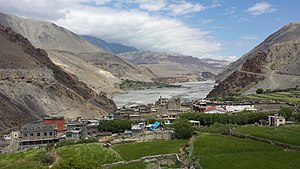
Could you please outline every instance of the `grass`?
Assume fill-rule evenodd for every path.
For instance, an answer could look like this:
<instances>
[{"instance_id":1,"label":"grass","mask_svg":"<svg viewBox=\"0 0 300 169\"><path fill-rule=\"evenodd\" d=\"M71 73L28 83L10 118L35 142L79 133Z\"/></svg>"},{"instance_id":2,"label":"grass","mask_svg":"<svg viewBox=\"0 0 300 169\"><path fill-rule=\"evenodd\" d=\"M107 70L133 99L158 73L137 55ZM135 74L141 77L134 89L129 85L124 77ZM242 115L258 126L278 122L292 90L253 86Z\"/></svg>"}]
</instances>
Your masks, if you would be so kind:
<instances>
[{"instance_id":1,"label":"grass","mask_svg":"<svg viewBox=\"0 0 300 169\"><path fill-rule=\"evenodd\" d=\"M111 169L146 169L146 164L145 164L141 162L132 162L132 163L120 165L115 166L110 168Z\"/></svg>"},{"instance_id":2,"label":"grass","mask_svg":"<svg viewBox=\"0 0 300 169\"><path fill-rule=\"evenodd\" d=\"M66 146L58 148L58 153L59 155L62 159L62 161L69 161L67 160L75 161L79 161L85 163L96 163L100 165L108 163L116 162L121 160L119 156L116 153L109 149L103 147L97 144L76 144L78 145L74 145Z\"/></svg>"},{"instance_id":3,"label":"grass","mask_svg":"<svg viewBox=\"0 0 300 169\"><path fill-rule=\"evenodd\" d=\"M182 145L188 142L188 140L165 140L161 141L155 141L138 143L122 144L113 146L112 148L120 154L123 159L128 161L131 160L138 159L142 157L147 156L162 154L176 153Z\"/></svg>"},{"instance_id":4,"label":"grass","mask_svg":"<svg viewBox=\"0 0 300 169\"><path fill-rule=\"evenodd\" d=\"M45 154L45 151L37 149L33 150L30 150L16 153L12 154L0 154L0 168L7 169L19 169L36 168L42 166L42 165L40 161L40 157Z\"/></svg>"},{"instance_id":5,"label":"grass","mask_svg":"<svg viewBox=\"0 0 300 169\"><path fill-rule=\"evenodd\" d=\"M193 145L192 157L193 161L197 168L201 167L207 169L241 169L239 168L248 169L256 169L260 168L277 169L287 168L292 169L296 169L300 168L300 161L298 160L300 156L300 152L285 152L282 148L272 145L260 142L227 136L216 134L202 134L194 140Z\"/></svg>"},{"instance_id":6,"label":"grass","mask_svg":"<svg viewBox=\"0 0 300 169\"><path fill-rule=\"evenodd\" d=\"M283 126L276 127L266 126L247 126L235 129L234 131L239 133L252 135L255 136L273 140L277 141L294 145L300 146L300 125L287 125Z\"/></svg>"}]
</instances>

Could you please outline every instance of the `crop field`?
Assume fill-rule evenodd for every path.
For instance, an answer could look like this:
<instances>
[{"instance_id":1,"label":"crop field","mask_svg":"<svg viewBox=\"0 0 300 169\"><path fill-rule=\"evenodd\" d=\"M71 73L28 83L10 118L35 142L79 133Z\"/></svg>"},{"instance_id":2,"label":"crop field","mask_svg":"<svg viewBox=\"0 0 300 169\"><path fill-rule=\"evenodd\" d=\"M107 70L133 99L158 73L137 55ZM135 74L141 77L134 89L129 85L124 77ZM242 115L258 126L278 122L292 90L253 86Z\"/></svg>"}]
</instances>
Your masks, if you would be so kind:
<instances>
[{"instance_id":1,"label":"crop field","mask_svg":"<svg viewBox=\"0 0 300 169\"><path fill-rule=\"evenodd\" d=\"M288 102L296 104L300 104L300 91L296 90L291 90L293 91L283 92L276 92L260 94L249 95L243 96L248 99L261 100L275 100L279 101Z\"/></svg>"},{"instance_id":2,"label":"crop field","mask_svg":"<svg viewBox=\"0 0 300 169\"><path fill-rule=\"evenodd\" d=\"M110 149L108 149L96 144L76 144L78 145L74 145L66 146L58 148L58 153L61 158L61 161L78 161L84 163L95 163L99 165L115 162L121 160L119 156L115 152Z\"/></svg>"},{"instance_id":3,"label":"crop field","mask_svg":"<svg viewBox=\"0 0 300 169\"><path fill-rule=\"evenodd\" d=\"M264 143L260 142L227 136L216 134L202 134L194 140L193 144L192 153L192 157L197 168L210 169L241 169L239 168L248 169L255 169L259 168L278 169L287 168L292 169L296 169L300 168L300 160L298 160L300 156L300 152L286 152L281 148L274 145Z\"/></svg>"},{"instance_id":4,"label":"crop field","mask_svg":"<svg viewBox=\"0 0 300 169\"><path fill-rule=\"evenodd\" d=\"M36 168L42 165L39 158L45 153L44 151L40 150L28 150L30 151L25 151L12 154L0 154L0 168L3 169L21 169Z\"/></svg>"},{"instance_id":5,"label":"crop field","mask_svg":"<svg viewBox=\"0 0 300 169\"><path fill-rule=\"evenodd\" d=\"M300 125L287 125L283 126L276 127L266 126L248 126L237 128L234 131L238 133L246 134L254 136L260 137L277 141L294 145L300 146Z\"/></svg>"},{"instance_id":6,"label":"crop field","mask_svg":"<svg viewBox=\"0 0 300 169\"><path fill-rule=\"evenodd\" d=\"M131 160L138 159L142 157L147 156L162 154L176 153L182 145L188 142L188 140L165 140L161 141L155 141L138 143L122 144L113 146L113 149L120 154L123 159L128 161Z\"/></svg>"}]
</instances>

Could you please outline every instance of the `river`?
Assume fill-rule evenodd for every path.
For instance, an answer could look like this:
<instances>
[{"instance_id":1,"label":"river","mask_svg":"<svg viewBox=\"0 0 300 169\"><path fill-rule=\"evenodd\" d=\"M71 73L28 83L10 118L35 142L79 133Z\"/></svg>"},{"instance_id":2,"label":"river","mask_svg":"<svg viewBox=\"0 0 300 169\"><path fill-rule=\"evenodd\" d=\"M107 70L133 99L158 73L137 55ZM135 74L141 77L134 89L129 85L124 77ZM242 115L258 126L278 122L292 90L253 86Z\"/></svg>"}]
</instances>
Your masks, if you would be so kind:
<instances>
[{"instance_id":1,"label":"river","mask_svg":"<svg viewBox=\"0 0 300 169\"><path fill-rule=\"evenodd\" d=\"M135 103L142 104L153 103L158 100L160 96L167 98L178 97L186 99L196 99L205 98L208 93L212 90L214 85L215 85L214 81L210 80L206 81L192 82L183 83L179 83L175 85L181 85L181 87L179 88L163 88L149 89L141 90L129 91L128 93L124 94L118 95L112 98L118 107L120 107L130 103Z\"/></svg>"}]
</instances>

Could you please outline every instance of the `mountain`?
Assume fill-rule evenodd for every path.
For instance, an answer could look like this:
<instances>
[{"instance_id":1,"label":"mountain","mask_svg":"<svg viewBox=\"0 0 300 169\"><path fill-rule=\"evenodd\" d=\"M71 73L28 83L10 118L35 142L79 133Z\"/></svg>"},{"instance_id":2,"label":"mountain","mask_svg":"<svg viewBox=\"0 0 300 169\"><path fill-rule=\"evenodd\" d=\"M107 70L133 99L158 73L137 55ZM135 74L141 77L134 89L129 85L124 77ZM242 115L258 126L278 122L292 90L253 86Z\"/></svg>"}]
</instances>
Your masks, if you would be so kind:
<instances>
[{"instance_id":1,"label":"mountain","mask_svg":"<svg viewBox=\"0 0 300 169\"><path fill-rule=\"evenodd\" d=\"M153 75L149 70L137 67L136 66L126 62L103 49L99 48L88 42L86 40L72 32L53 23L28 19L23 18L7 14L0 14L0 24L10 28L14 31L20 34L26 38L37 48L41 48L45 50L52 61L70 74L76 74L80 81L84 82L89 87L97 93L105 92L110 96L122 92L120 89L115 88L115 83L120 83L120 78L127 78L133 80L146 81L150 81L150 79Z\"/></svg>"},{"instance_id":2,"label":"mountain","mask_svg":"<svg viewBox=\"0 0 300 169\"><path fill-rule=\"evenodd\" d=\"M195 57L176 54L164 53L159 52L141 51L135 52L129 52L118 54L120 58L141 67L147 68L156 75L158 76L158 80L173 81L170 79L174 79L174 82L185 81L194 81L202 77L201 76L202 72L210 72L214 74L217 74L223 70L226 65L230 64L226 61L220 61L209 59L200 59Z\"/></svg>"},{"instance_id":3,"label":"mountain","mask_svg":"<svg viewBox=\"0 0 300 169\"><path fill-rule=\"evenodd\" d=\"M139 50L134 47L127 46L117 43L109 43L101 39L86 35L82 35L83 38L92 44L102 49L104 49L108 52L110 52L114 54L117 54L127 52L133 51L137 51Z\"/></svg>"},{"instance_id":4,"label":"mountain","mask_svg":"<svg viewBox=\"0 0 300 169\"><path fill-rule=\"evenodd\" d=\"M218 78L221 82L209 93L208 97L213 97L225 95L232 93L244 94L253 93L259 88L274 90L275 89L293 88L300 83L300 44L299 46L300 38L300 22L294 22L285 26L270 36L260 44L234 63L230 64L227 70L219 74Z\"/></svg>"},{"instance_id":5,"label":"mountain","mask_svg":"<svg viewBox=\"0 0 300 169\"><path fill-rule=\"evenodd\" d=\"M67 73L60 67L54 64L50 59L45 51L41 49L37 49L25 38L19 34L15 33L11 29L0 26L0 86L0 114L1 118L0 125L0 131L9 128L23 125L23 124L37 120L46 115L64 116L68 118L73 118L79 116L89 118L101 117L116 110L116 106L112 100L107 98L104 93L97 94L86 85L78 80L77 76Z\"/></svg>"},{"instance_id":6,"label":"mountain","mask_svg":"<svg viewBox=\"0 0 300 169\"><path fill-rule=\"evenodd\" d=\"M60 50L67 51L75 53L88 52L98 52L103 50L91 44L86 41L79 36L68 30L53 23L21 18L13 15L9 15L0 13L0 24L5 27L10 27L13 31L18 33L22 35L26 38L31 42L33 46L47 50Z\"/></svg>"}]
</instances>

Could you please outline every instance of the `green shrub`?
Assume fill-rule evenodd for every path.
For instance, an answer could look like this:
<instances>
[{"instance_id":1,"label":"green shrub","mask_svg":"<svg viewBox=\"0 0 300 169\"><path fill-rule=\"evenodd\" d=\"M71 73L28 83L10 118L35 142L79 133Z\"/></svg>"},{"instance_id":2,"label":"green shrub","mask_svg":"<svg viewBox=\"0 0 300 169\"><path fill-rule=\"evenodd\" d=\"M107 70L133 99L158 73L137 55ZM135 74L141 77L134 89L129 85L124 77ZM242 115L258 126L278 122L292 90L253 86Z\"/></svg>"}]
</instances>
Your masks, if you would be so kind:
<instances>
[{"instance_id":1,"label":"green shrub","mask_svg":"<svg viewBox=\"0 0 300 169\"><path fill-rule=\"evenodd\" d=\"M265 91L261 88L260 88L256 90L256 91L257 94L261 94Z\"/></svg>"}]
</instances>

